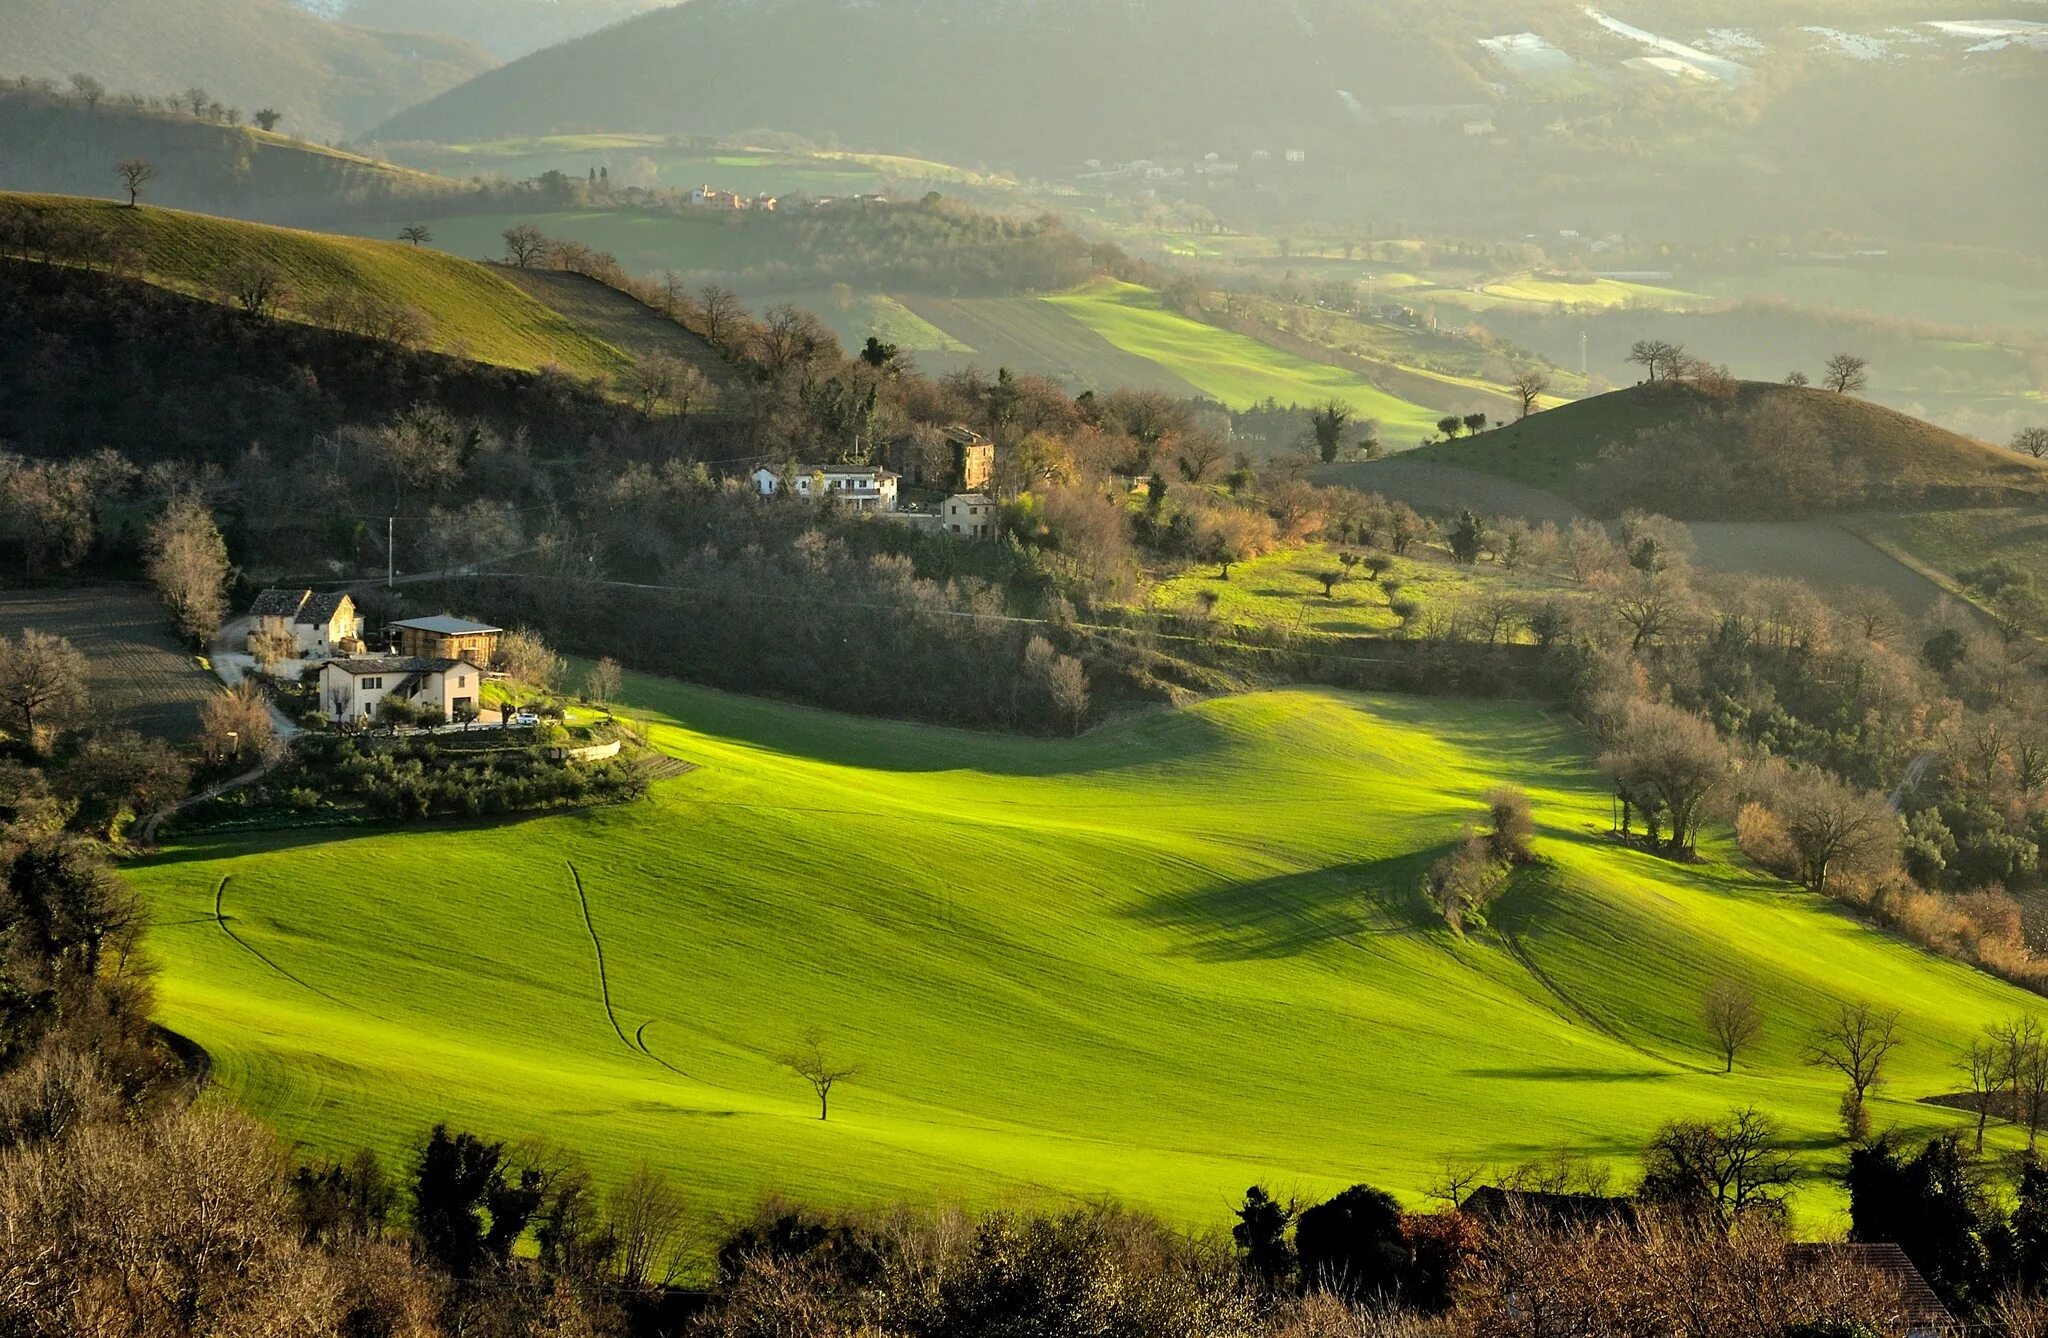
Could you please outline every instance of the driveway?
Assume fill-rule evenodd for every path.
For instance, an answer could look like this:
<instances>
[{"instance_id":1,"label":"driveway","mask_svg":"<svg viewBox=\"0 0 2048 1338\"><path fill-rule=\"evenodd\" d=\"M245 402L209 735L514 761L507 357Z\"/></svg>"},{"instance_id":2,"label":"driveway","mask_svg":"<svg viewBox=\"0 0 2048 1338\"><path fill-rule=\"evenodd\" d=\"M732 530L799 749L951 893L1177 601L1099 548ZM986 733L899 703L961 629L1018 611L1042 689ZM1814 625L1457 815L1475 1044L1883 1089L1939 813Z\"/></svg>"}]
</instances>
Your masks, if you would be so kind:
<instances>
[{"instance_id":1,"label":"driveway","mask_svg":"<svg viewBox=\"0 0 2048 1338\"><path fill-rule=\"evenodd\" d=\"M231 620L222 626L211 647L209 658L215 673L225 686L233 688L256 669L255 660L245 649L251 628L251 619L245 616ZM289 743L304 731L273 703L266 700L275 736L281 742Z\"/></svg>"}]
</instances>

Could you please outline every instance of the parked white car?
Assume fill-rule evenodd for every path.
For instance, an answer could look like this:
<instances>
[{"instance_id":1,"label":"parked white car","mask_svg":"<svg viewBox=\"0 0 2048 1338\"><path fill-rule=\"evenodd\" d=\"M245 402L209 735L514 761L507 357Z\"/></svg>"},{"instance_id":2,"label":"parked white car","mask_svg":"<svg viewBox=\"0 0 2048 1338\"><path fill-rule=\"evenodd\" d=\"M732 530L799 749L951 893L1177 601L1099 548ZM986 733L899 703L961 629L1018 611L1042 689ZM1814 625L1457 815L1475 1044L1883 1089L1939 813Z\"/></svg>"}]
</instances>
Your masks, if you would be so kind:
<instances>
[{"instance_id":1,"label":"parked white car","mask_svg":"<svg viewBox=\"0 0 2048 1338\"><path fill-rule=\"evenodd\" d=\"M532 713L523 711L514 714L505 722L509 728L536 728L539 724L539 717Z\"/></svg>"}]
</instances>

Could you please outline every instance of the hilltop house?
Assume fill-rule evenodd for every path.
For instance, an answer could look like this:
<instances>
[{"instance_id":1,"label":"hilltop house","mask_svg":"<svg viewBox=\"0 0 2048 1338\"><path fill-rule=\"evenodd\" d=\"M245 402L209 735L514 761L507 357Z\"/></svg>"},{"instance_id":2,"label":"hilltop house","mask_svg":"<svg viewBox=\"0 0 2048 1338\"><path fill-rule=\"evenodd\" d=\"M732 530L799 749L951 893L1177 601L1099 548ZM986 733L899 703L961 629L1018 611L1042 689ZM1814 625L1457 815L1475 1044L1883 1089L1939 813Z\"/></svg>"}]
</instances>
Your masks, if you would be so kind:
<instances>
[{"instance_id":1,"label":"hilltop house","mask_svg":"<svg viewBox=\"0 0 2048 1338\"><path fill-rule=\"evenodd\" d=\"M997 530L997 508L993 498L981 493L964 493L950 496L945 500L942 510L942 526L946 533L973 539L995 538Z\"/></svg>"},{"instance_id":2,"label":"hilltop house","mask_svg":"<svg viewBox=\"0 0 2048 1338\"><path fill-rule=\"evenodd\" d=\"M464 658L476 665L487 666L495 659L499 639L503 634L502 628L443 614L394 622L390 629L398 654L421 659L445 659Z\"/></svg>"},{"instance_id":3,"label":"hilltop house","mask_svg":"<svg viewBox=\"0 0 2048 1338\"><path fill-rule=\"evenodd\" d=\"M316 594L309 590L266 589L261 592L248 611L251 621L249 648L253 655L258 636L288 636L294 648L293 659L312 660L342 654L358 653L364 648L361 639L364 623L350 595L343 593Z\"/></svg>"},{"instance_id":4,"label":"hilltop house","mask_svg":"<svg viewBox=\"0 0 2048 1338\"><path fill-rule=\"evenodd\" d=\"M900 475L876 466L823 466L807 464L794 464L786 468L790 489L796 497L809 502L830 495L856 510L891 512L897 509ZM784 473L764 465L753 472L752 480L760 496L773 497L784 488Z\"/></svg>"},{"instance_id":5,"label":"hilltop house","mask_svg":"<svg viewBox=\"0 0 2048 1338\"><path fill-rule=\"evenodd\" d=\"M320 667L318 710L333 723L362 723L373 720L382 701L393 698L436 712L444 723L478 710L484 674L479 666L466 658L429 658L397 655L333 659Z\"/></svg>"}]
</instances>

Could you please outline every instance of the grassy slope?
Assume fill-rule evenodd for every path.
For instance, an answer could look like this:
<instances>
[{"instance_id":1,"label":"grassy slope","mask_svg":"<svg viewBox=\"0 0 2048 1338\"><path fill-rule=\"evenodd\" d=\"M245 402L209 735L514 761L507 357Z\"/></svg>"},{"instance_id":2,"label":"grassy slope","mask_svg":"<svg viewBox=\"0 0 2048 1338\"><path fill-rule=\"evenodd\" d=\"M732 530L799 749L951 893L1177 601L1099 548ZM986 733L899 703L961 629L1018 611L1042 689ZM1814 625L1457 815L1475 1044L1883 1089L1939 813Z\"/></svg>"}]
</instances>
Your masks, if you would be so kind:
<instances>
[{"instance_id":1,"label":"grassy slope","mask_svg":"<svg viewBox=\"0 0 2048 1338\"><path fill-rule=\"evenodd\" d=\"M1439 414L1383 392L1352 373L1291 356L1249 337L1225 331L1168 310L1153 290L1108 279L1099 279L1072 292L1047 299L1122 349L1153 360L1221 401L1240 408L1274 397L1283 403L1312 404L1338 397L1361 414L1379 420L1383 435L1396 441L1429 433Z\"/></svg>"},{"instance_id":2,"label":"grassy slope","mask_svg":"<svg viewBox=\"0 0 2048 1338\"><path fill-rule=\"evenodd\" d=\"M361 293L421 309L431 322L431 347L495 364L530 369L552 363L581 376L606 376L628 365L624 354L531 297L488 268L429 248L286 229L158 208L129 209L111 202L70 197L0 195L0 201L20 201L36 208L84 215L111 228L143 257L151 279L184 291L214 292L221 277L238 264L253 259L269 263L288 277L291 307L301 307L323 294L338 291Z\"/></svg>"},{"instance_id":3,"label":"grassy slope","mask_svg":"<svg viewBox=\"0 0 2048 1338\"><path fill-rule=\"evenodd\" d=\"M297 831L176 846L130 870L154 909L164 1021L209 1048L220 1080L295 1137L329 1150L369 1141L394 1154L438 1117L504 1135L545 1133L580 1149L608 1176L644 1156L685 1176L700 1213L737 1207L769 1187L835 1201L954 1196L983 1201L1113 1191L1211 1225L1250 1181L1322 1191L1365 1177L1418 1197L1442 1158L1521 1159L1567 1145L1624 1160L1659 1121L1756 1102L1782 1117L1816 1175L1831 1169L1837 1085L1799 1062L1809 1022L1836 998L1872 997L1902 1009L1905 1032L1877 1118L1917 1130L1960 1120L1912 1099L1954 1088L1951 1053L1978 1026L2039 1001L1851 922L1819 901L1719 861L1678 868L1606 842L1607 799L1571 732L1533 709L1301 691L1245 696L1124 720L1072 742L1016 740L837 717L636 678L628 693L658 718L657 742L700 766L636 807L518 823L352 834ZM1551 867L1519 885L1496 916L1516 937L1459 941L1419 911L1412 888L1492 783L1530 788ZM1754 983L1770 1019L1754 1069L1713 1074L1694 1013L1704 986L1730 974ZM822 1125L807 1092L773 1058L812 1023L867 1067ZM571 862L586 888L623 1039L607 1018ZM1808 1219L1833 1211L1834 1191L1816 1186L1802 1203Z\"/></svg>"},{"instance_id":4,"label":"grassy slope","mask_svg":"<svg viewBox=\"0 0 2048 1338\"><path fill-rule=\"evenodd\" d=\"M901 300L914 314L974 351L949 358L922 355L919 362L931 371L974 363L985 373L997 367L1054 376L1073 388L1105 391L1121 388L1155 390L1177 397L1194 398L1203 391L1166 366L1117 346L1057 305L1031 297L962 298L904 295Z\"/></svg>"},{"instance_id":5,"label":"grassy slope","mask_svg":"<svg viewBox=\"0 0 2048 1338\"><path fill-rule=\"evenodd\" d=\"M564 272L493 267L494 272L573 324L636 360L661 353L693 366L715 385L723 386L736 379L733 369L708 342L628 295L586 276Z\"/></svg>"},{"instance_id":6,"label":"grassy slope","mask_svg":"<svg viewBox=\"0 0 2048 1338\"><path fill-rule=\"evenodd\" d=\"M1602 447L1696 410L1697 396L1688 387L1638 386L1555 408L1477 437L1425 447L1411 457L1490 473L1585 504L1589 499L1582 467L1594 463ZM1999 488L2033 492L2048 490L2048 469L2013 452L1987 445L1853 396L1760 383L1745 383L1742 393L1746 405L1766 396L1791 397L1815 416L1831 442L1849 450L1865 462L1873 485L1902 490L1921 488Z\"/></svg>"}]
</instances>

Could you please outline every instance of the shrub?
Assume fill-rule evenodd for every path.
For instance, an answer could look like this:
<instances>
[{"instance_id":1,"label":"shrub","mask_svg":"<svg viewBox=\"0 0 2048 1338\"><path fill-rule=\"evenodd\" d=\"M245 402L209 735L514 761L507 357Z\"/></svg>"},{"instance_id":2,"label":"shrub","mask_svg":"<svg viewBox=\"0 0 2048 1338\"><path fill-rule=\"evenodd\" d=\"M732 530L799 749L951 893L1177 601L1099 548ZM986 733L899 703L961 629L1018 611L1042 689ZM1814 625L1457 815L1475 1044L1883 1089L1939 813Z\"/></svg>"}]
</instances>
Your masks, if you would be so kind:
<instances>
[{"instance_id":1,"label":"shrub","mask_svg":"<svg viewBox=\"0 0 2048 1338\"><path fill-rule=\"evenodd\" d=\"M1527 864L1533 857L1532 845L1535 829L1530 802L1525 792L1509 787L1497 787L1486 794L1490 823L1489 841L1494 858L1504 863Z\"/></svg>"},{"instance_id":2,"label":"shrub","mask_svg":"<svg viewBox=\"0 0 2048 1338\"><path fill-rule=\"evenodd\" d=\"M1769 810L1756 802L1743 804L1737 815L1736 834L1739 849L1759 866L1781 877L1791 877L1796 873L1798 865L1797 854L1783 823Z\"/></svg>"}]
</instances>

